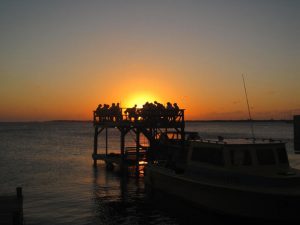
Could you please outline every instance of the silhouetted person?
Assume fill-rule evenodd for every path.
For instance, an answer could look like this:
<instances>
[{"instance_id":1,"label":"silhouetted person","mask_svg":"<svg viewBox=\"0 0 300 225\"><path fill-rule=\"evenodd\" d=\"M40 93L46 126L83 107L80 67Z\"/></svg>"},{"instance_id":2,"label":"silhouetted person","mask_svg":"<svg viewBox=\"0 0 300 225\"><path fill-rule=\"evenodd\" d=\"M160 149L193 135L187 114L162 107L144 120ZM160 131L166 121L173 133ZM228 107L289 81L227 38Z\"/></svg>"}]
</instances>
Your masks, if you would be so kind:
<instances>
[{"instance_id":1,"label":"silhouetted person","mask_svg":"<svg viewBox=\"0 0 300 225\"><path fill-rule=\"evenodd\" d=\"M116 120L118 121L122 120L122 111L120 107L120 103L117 103L116 108Z\"/></svg>"},{"instance_id":2,"label":"silhouetted person","mask_svg":"<svg viewBox=\"0 0 300 225\"><path fill-rule=\"evenodd\" d=\"M155 113L156 115L155 116L159 118L162 116L164 116L165 112L165 108L164 105L156 101L154 103L156 107L154 108L156 108Z\"/></svg>"},{"instance_id":3,"label":"silhouetted person","mask_svg":"<svg viewBox=\"0 0 300 225\"><path fill-rule=\"evenodd\" d=\"M116 104L114 103L111 104L113 105L109 108L110 118L111 121L116 121L117 115L118 114Z\"/></svg>"},{"instance_id":4,"label":"silhouetted person","mask_svg":"<svg viewBox=\"0 0 300 225\"><path fill-rule=\"evenodd\" d=\"M175 121L178 115L180 110L178 105L176 104L178 103L174 103L173 105L174 109L174 116L173 120Z\"/></svg>"},{"instance_id":5,"label":"silhouetted person","mask_svg":"<svg viewBox=\"0 0 300 225\"><path fill-rule=\"evenodd\" d=\"M99 104L97 108L96 107L95 116L99 118L99 122L100 121L102 106L102 104Z\"/></svg>"},{"instance_id":6,"label":"silhouetted person","mask_svg":"<svg viewBox=\"0 0 300 225\"><path fill-rule=\"evenodd\" d=\"M134 121L137 120L138 117L136 107L137 109L137 105L135 105L135 106L131 108L127 108L125 111L126 114L128 114L128 118L131 122L133 117Z\"/></svg>"},{"instance_id":7,"label":"silhouetted person","mask_svg":"<svg viewBox=\"0 0 300 225\"><path fill-rule=\"evenodd\" d=\"M102 116L104 121L110 120L109 119L109 105L108 104L104 104L103 108L102 109Z\"/></svg>"},{"instance_id":8,"label":"silhouetted person","mask_svg":"<svg viewBox=\"0 0 300 225\"><path fill-rule=\"evenodd\" d=\"M169 102L167 102L166 113L168 120L171 121L173 119L174 115L174 109L171 103Z\"/></svg>"}]
</instances>

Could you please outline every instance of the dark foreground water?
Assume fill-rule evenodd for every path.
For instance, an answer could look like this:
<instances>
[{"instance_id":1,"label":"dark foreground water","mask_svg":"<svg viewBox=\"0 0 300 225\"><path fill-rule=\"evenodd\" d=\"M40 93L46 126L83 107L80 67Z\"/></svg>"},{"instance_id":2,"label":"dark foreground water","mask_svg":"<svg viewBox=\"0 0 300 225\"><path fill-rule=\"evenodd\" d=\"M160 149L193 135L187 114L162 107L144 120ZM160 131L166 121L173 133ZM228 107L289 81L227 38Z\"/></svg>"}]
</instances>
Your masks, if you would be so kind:
<instances>
[{"instance_id":1,"label":"dark foreground water","mask_svg":"<svg viewBox=\"0 0 300 225\"><path fill-rule=\"evenodd\" d=\"M106 172L104 165L100 163L96 171L92 166L93 128L91 123L75 122L47 122L43 123L0 123L0 194L14 192L16 186L22 186L24 194L24 211L26 224L71 224L75 225L88 224L195 224L232 224L231 220L197 209L184 203L163 195L157 196L153 199L148 199L144 191L143 178L136 179L132 178L124 179L112 172ZM203 138L215 138L218 134L229 138L250 137L251 132L248 123L228 122L201 122L197 123L187 123L186 130L199 132ZM262 122L254 124L256 137L286 140L289 153L293 152L293 129L292 124L281 122ZM116 151L119 147L119 134L116 130L109 132L109 151ZM129 146L133 141L134 135L129 135L126 141ZM104 141L100 139L100 147L103 146Z\"/></svg>"}]
</instances>

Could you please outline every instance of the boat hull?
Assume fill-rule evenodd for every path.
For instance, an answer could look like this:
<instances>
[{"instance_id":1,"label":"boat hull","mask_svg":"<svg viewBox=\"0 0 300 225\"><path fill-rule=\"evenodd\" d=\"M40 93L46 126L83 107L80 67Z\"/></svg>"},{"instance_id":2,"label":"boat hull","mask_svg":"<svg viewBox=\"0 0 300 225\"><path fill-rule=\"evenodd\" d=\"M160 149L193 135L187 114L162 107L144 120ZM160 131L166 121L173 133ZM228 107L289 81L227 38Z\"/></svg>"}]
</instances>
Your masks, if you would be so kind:
<instances>
[{"instance_id":1,"label":"boat hull","mask_svg":"<svg viewBox=\"0 0 300 225\"><path fill-rule=\"evenodd\" d=\"M300 221L300 196L296 195L278 194L232 188L220 185L208 184L207 182L195 181L191 179L186 179L183 175L179 175L166 169L155 168L155 166L150 166L146 168L146 187L152 191L159 190L180 198L184 200L213 211L223 214L241 217L245 217L259 219L293 221Z\"/></svg>"}]
</instances>

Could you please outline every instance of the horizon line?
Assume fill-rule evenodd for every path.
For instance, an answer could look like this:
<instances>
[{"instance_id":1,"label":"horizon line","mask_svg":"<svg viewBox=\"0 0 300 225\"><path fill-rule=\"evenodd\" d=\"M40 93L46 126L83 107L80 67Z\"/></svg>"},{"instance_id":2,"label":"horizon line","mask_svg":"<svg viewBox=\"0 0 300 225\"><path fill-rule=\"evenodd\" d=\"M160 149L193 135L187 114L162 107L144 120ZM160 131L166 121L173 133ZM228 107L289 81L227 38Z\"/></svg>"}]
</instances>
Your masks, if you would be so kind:
<instances>
[{"instance_id":1,"label":"horizon line","mask_svg":"<svg viewBox=\"0 0 300 225\"><path fill-rule=\"evenodd\" d=\"M253 120L247 119L188 119L190 120L185 120L185 122L251 122L249 121L256 122L272 122L289 121L289 122L294 120L292 119L251 119ZM85 123L89 122L93 123L93 120L79 120L69 119L71 120L63 119L59 119L55 120L38 120L20 121L0 121L0 123L40 123L59 122L85 122Z\"/></svg>"}]
</instances>

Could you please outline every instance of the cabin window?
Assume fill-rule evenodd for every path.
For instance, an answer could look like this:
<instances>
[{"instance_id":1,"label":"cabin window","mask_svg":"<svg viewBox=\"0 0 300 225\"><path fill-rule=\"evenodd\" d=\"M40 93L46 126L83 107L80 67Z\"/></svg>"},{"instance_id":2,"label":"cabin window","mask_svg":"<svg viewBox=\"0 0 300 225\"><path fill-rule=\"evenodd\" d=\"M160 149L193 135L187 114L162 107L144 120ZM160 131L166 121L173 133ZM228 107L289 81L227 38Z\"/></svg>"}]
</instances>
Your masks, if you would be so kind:
<instances>
[{"instance_id":1,"label":"cabin window","mask_svg":"<svg viewBox=\"0 0 300 225\"><path fill-rule=\"evenodd\" d=\"M231 161L232 165L240 166L241 165L247 166L252 164L252 160L251 155L249 151L250 150L244 149L235 149L237 150L232 150L230 151Z\"/></svg>"},{"instance_id":2,"label":"cabin window","mask_svg":"<svg viewBox=\"0 0 300 225\"><path fill-rule=\"evenodd\" d=\"M288 163L288 159L287 154L285 148L277 148L276 150L278 158L279 163L287 164Z\"/></svg>"},{"instance_id":3,"label":"cabin window","mask_svg":"<svg viewBox=\"0 0 300 225\"><path fill-rule=\"evenodd\" d=\"M224 164L223 152L222 149L218 148L213 148L205 147L207 148L199 147L194 147L193 150L191 158L192 161L195 161L207 163L215 165L223 166Z\"/></svg>"},{"instance_id":4,"label":"cabin window","mask_svg":"<svg viewBox=\"0 0 300 225\"><path fill-rule=\"evenodd\" d=\"M256 151L258 163L261 165L271 165L276 164L275 157L272 149L257 149Z\"/></svg>"}]
</instances>

